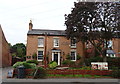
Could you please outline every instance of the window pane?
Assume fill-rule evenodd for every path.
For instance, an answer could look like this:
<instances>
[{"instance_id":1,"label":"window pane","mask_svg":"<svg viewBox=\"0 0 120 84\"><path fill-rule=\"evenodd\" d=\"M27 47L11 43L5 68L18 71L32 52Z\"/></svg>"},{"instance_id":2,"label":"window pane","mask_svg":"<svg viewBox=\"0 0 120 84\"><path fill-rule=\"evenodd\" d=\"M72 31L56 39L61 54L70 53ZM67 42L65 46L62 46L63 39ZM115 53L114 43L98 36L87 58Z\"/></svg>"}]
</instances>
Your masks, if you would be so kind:
<instances>
[{"instance_id":1,"label":"window pane","mask_svg":"<svg viewBox=\"0 0 120 84\"><path fill-rule=\"evenodd\" d=\"M54 38L54 47L58 47L59 45L59 39L58 38Z\"/></svg>"},{"instance_id":2,"label":"window pane","mask_svg":"<svg viewBox=\"0 0 120 84\"><path fill-rule=\"evenodd\" d=\"M72 51L71 54L71 60L75 60L76 53Z\"/></svg>"},{"instance_id":3,"label":"window pane","mask_svg":"<svg viewBox=\"0 0 120 84\"><path fill-rule=\"evenodd\" d=\"M43 47L44 45L44 38L38 38L38 47Z\"/></svg>"},{"instance_id":4,"label":"window pane","mask_svg":"<svg viewBox=\"0 0 120 84\"><path fill-rule=\"evenodd\" d=\"M38 60L42 60L43 58L43 51L38 51Z\"/></svg>"},{"instance_id":5,"label":"window pane","mask_svg":"<svg viewBox=\"0 0 120 84\"><path fill-rule=\"evenodd\" d=\"M76 39L71 39L71 46L76 46Z\"/></svg>"}]
</instances>

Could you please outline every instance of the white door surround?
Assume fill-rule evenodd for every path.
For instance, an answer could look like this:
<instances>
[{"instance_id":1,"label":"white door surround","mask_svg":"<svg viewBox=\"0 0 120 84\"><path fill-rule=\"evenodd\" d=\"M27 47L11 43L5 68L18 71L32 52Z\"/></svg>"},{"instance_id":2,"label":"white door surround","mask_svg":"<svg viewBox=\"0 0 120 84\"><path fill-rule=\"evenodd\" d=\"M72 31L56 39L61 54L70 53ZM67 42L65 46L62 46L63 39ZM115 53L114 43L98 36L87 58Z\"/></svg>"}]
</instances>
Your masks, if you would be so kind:
<instances>
[{"instance_id":1,"label":"white door surround","mask_svg":"<svg viewBox=\"0 0 120 84\"><path fill-rule=\"evenodd\" d=\"M60 64L60 52L52 52L52 61L56 61L59 66Z\"/></svg>"}]
</instances>

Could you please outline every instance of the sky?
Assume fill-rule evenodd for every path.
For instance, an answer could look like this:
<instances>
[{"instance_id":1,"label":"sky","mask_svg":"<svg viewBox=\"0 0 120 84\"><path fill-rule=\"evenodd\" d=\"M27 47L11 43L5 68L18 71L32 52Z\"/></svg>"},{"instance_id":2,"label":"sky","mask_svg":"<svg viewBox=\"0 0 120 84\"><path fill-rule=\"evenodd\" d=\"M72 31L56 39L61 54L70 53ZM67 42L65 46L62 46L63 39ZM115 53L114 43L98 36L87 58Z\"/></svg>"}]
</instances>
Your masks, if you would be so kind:
<instances>
[{"instance_id":1,"label":"sky","mask_svg":"<svg viewBox=\"0 0 120 84\"><path fill-rule=\"evenodd\" d=\"M74 2L78 1L76 0L0 0L0 23L3 31L8 42L9 43L11 43L13 45L17 43L22 43L26 44L27 40L27 33L29 29L29 23L31 19L33 24L33 29L43 29L60 30L65 30L66 28L66 26L64 24L65 20L64 15L66 14L70 14L72 9L70 8L74 7Z\"/></svg>"}]
</instances>

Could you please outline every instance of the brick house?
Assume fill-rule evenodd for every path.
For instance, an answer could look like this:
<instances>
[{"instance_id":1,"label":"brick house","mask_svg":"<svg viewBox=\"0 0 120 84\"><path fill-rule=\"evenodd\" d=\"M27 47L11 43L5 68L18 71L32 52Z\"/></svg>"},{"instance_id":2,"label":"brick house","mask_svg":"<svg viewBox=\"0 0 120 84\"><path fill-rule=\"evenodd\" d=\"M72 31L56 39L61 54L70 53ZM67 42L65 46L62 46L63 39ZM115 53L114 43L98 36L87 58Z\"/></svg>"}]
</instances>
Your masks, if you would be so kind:
<instances>
[{"instance_id":1,"label":"brick house","mask_svg":"<svg viewBox=\"0 0 120 84\"><path fill-rule=\"evenodd\" d=\"M29 24L29 30L27 34L27 56L26 60L32 60L33 58L32 56L35 52L37 55L37 60L39 61L39 65L44 65L44 61L47 60L47 64L48 63L52 61L56 61L58 65L61 65L62 63L62 61L66 60L66 59L69 54L71 61L73 61L77 62L77 56L80 55L78 56L83 56L84 52L83 54L83 47L84 47L82 43L80 42L76 43L75 40L76 39L68 40L66 37L65 31L63 30L49 30L37 29L33 29L33 25L31 21ZM45 56L46 58L46 59L44 58Z\"/></svg>"},{"instance_id":2,"label":"brick house","mask_svg":"<svg viewBox=\"0 0 120 84\"><path fill-rule=\"evenodd\" d=\"M108 45L109 43L107 52L106 56L113 57L120 57L120 37L118 36L119 37L114 37L112 40L108 41ZM85 51L89 54L87 54L88 56L87 57L93 56L94 52L95 54L94 47L89 43L85 45L87 46L86 47L87 51Z\"/></svg>"},{"instance_id":3,"label":"brick house","mask_svg":"<svg viewBox=\"0 0 120 84\"><path fill-rule=\"evenodd\" d=\"M118 57L120 57L120 38L118 37L112 39L110 45L111 43L112 50L114 51L115 55L113 56Z\"/></svg>"},{"instance_id":4,"label":"brick house","mask_svg":"<svg viewBox=\"0 0 120 84\"><path fill-rule=\"evenodd\" d=\"M6 39L2 30L2 29L0 24L0 60L1 64L0 62L0 67L5 67L10 66L12 61L12 57L10 53L10 48L8 43Z\"/></svg>"}]
</instances>

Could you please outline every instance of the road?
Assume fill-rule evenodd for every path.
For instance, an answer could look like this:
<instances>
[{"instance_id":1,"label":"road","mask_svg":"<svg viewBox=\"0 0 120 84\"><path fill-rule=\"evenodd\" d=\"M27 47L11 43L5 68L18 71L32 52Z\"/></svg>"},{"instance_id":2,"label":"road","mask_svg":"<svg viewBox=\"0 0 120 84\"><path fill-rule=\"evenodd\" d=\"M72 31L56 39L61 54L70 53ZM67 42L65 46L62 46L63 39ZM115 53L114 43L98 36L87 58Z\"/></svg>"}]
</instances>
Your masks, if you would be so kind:
<instances>
[{"instance_id":1,"label":"road","mask_svg":"<svg viewBox=\"0 0 120 84\"><path fill-rule=\"evenodd\" d=\"M120 79L115 79L101 78L92 79L88 78L77 78L73 79L67 78L69 79L59 78L55 78L51 79L53 78L49 79L20 79L10 78L6 78L7 76L7 72L11 69L13 68L9 67L6 67L8 68L6 68L1 69L0 67L0 70L2 70L2 76L0 73L0 75L2 78L2 84L65 84L63 83L68 84L120 84Z\"/></svg>"}]
</instances>

